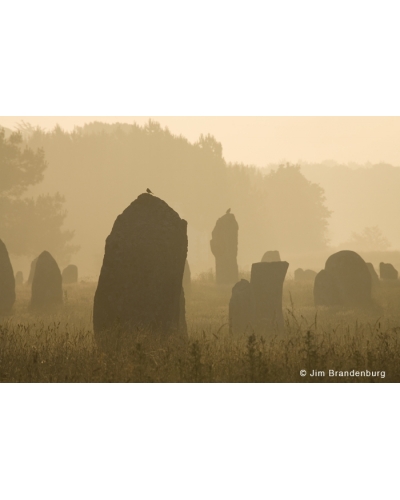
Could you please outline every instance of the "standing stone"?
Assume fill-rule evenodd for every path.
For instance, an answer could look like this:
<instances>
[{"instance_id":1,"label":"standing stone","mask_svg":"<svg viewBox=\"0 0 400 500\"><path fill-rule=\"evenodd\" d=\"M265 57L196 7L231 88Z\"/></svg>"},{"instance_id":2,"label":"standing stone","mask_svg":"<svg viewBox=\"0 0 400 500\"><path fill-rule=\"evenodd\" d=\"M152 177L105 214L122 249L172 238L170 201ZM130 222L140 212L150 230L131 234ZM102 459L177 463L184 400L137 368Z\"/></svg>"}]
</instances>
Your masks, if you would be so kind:
<instances>
[{"instance_id":1,"label":"standing stone","mask_svg":"<svg viewBox=\"0 0 400 500\"><path fill-rule=\"evenodd\" d=\"M379 286L380 284L380 280L378 275L372 263L366 263L367 266L371 276L371 283L373 287Z\"/></svg>"},{"instance_id":2,"label":"standing stone","mask_svg":"<svg viewBox=\"0 0 400 500\"><path fill-rule=\"evenodd\" d=\"M166 336L171 333L179 332L183 337L185 332L179 331L179 325L183 325L182 310L184 297L182 284L188 243L187 236L187 222L162 200L150 194L143 193L118 216L106 241L104 258L94 299L93 320L95 337L99 341L114 328L135 331L143 329Z\"/></svg>"},{"instance_id":3,"label":"standing stone","mask_svg":"<svg viewBox=\"0 0 400 500\"><path fill-rule=\"evenodd\" d=\"M45 251L38 256L36 264L32 284L31 307L38 310L48 309L63 303L62 278L58 264L49 252Z\"/></svg>"},{"instance_id":4,"label":"standing stone","mask_svg":"<svg viewBox=\"0 0 400 500\"><path fill-rule=\"evenodd\" d=\"M289 266L289 262L265 262L253 263L251 271L251 284L253 296L254 310L254 322L257 329L260 333L265 333L269 331L283 330L284 324L282 306L283 283Z\"/></svg>"},{"instance_id":5,"label":"standing stone","mask_svg":"<svg viewBox=\"0 0 400 500\"><path fill-rule=\"evenodd\" d=\"M238 242L238 224L234 215L230 213L227 213L217 220L214 230L212 232L212 238L210 242L211 251L215 257L216 267L216 283L221 285L228 284L232 284L238 282L238 266L237 262Z\"/></svg>"},{"instance_id":6,"label":"standing stone","mask_svg":"<svg viewBox=\"0 0 400 500\"><path fill-rule=\"evenodd\" d=\"M334 306L365 306L371 304L371 276L365 261L355 251L343 250L332 255L326 261L325 268L316 276L314 284L314 297L315 305Z\"/></svg>"},{"instance_id":7,"label":"standing stone","mask_svg":"<svg viewBox=\"0 0 400 500\"><path fill-rule=\"evenodd\" d=\"M15 282L16 286L21 286L23 283L23 273L20 271L18 271L15 276Z\"/></svg>"},{"instance_id":8,"label":"standing stone","mask_svg":"<svg viewBox=\"0 0 400 500\"><path fill-rule=\"evenodd\" d=\"M76 265L69 265L63 270L62 275L62 280L63 284L68 284L77 283L78 281L78 269Z\"/></svg>"},{"instance_id":9,"label":"standing stone","mask_svg":"<svg viewBox=\"0 0 400 500\"><path fill-rule=\"evenodd\" d=\"M249 281L243 279L236 283L232 289L232 295L229 304L229 332L234 335L245 333L247 328L251 326L253 319L253 310L252 289Z\"/></svg>"},{"instance_id":10,"label":"standing stone","mask_svg":"<svg viewBox=\"0 0 400 500\"><path fill-rule=\"evenodd\" d=\"M6 246L1 239L0 241L0 314L6 314L10 312L15 301L15 280L13 270Z\"/></svg>"},{"instance_id":11,"label":"standing stone","mask_svg":"<svg viewBox=\"0 0 400 500\"><path fill-rule=\"evenodd\" d=\"M301 269L303 268L297 268L294 273L294 277L295 281L300 281L305 282L310 281L314 281L317 274L315 271L309 269L305 270Z\"/></svg>"},{"instance_id":12,"label":"standing stone","mask_svg":"<svg viewBox=\"0 0 400 500\"><path fill-rule=\"evenodd\" d=\"M185 264L183 279L183 285L185 300L189 300L191 296L191 273L189 265L187 260L186 259Z\"/></svg>"},{"instance_id":13,"label":"standing stone","mask_svg":"<svg viewBox=\"0 0 400 500\"><path fill-rule=\"evenodd\" d=\"M389 263L385 263L381 262L380 265L380 278L383 280L397 280L398 278L398 272L394 267L393 265Z\"/></svg>"},{"instance_id":14,"label":"standing stone","mask_svg":"<svg viewBox=\"0 0 400 500\"><path fill-rule=\"evenodd\" d=\"M27 282L28 285L30 285L32 284L38 258L37 256L31 263L30 271L29 276Z\"/></svg>"},{"instance_id":15,"label":"standing stone","mask_svg":"<svg viewBox=\"0 0 400 500\"><path fill-rule=\"evenodd\" d=\"M281 260L280 256L279 251L275 250L273 251L269 251L265 252L261 260L261 262L280 262Z\"/></svg>"}]
</instances>

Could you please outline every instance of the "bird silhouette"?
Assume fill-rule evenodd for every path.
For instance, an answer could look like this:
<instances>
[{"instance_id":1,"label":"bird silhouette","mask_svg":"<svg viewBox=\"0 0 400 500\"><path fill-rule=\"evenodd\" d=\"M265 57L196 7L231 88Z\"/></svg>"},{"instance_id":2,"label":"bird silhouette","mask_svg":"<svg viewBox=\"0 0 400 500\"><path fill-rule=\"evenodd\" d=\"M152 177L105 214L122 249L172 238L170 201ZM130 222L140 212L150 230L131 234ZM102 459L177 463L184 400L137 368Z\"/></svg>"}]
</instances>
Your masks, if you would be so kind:
<instances>
[{"instance_id":1,"label":"bird silhouette","mask_svg":"<svg viewBox=\"0 0 400 500\"><path fill-rule=\"evenodd\" d=\"M229 214L231 211L230 207L226 212L226 214Z\"/></svg>"},{"instance_id":2,"label":"bird silhouette","mask_svg":"<svg viewBox=\"0 0 400 500\"><path fill-rule=\"evenodd\" d=\"M147 193L152 194L153 194L151 190L148 188L146 190Z\"/></svg>"}]
</instances>

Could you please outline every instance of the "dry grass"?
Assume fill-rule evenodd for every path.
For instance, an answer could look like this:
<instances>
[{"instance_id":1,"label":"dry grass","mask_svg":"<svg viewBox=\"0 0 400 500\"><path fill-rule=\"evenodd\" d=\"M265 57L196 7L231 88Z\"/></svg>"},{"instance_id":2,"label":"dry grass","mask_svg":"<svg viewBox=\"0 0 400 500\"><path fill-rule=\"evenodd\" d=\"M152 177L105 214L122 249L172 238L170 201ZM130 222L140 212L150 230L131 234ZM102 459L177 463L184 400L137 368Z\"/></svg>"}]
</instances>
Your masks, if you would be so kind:
<instances>
[{"instance_id":1,"label":"dry grass","mask_svg":"<svg viewBox=\"0 0 400 500\"><path fill-rule=\"evenodd\" d=\"M207 279L193 281L191 299L187 305L187 320L190 339L186 345L176 344L172 341L158 342L143 334L127 338L111 337L103 350L97 349L92 333L92 306L96 283L65 286L66 302L62 308L46 315L34 315L29 310L30 288L23 286L17 289L17 299L12 316L0 318L0 382L356 382L400 382L400 282L384 283L375 294L375 306L367 310L319 309L317 313L313 305L312 285L286 281L284 290L285 333L264 338L255 335L250 331L238 338L231 338L228 333L227 317L231 287L217 287ZM301 370L354 370L385 371L385 377L300 377Z\"/></svg>"}]
</instances>

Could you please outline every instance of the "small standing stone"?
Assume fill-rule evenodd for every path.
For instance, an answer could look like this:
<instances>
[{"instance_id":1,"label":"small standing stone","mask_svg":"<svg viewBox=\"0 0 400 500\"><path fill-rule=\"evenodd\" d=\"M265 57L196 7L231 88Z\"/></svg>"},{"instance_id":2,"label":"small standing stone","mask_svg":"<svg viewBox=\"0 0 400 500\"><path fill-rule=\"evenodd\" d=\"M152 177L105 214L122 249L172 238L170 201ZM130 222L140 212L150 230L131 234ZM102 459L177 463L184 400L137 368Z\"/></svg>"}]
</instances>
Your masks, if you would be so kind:
<instances>
[{"instance_id":1,"label":"small standing stone","mask_svg":"<svg viewBox=\"0 0 400 500\"><path fill-rule=\"evenodd\" d=\"M45 251L38 256L37 260L32 283L31 308L39 310L44 310L63 304L62 278L58 264L49 252Z\"/></svg>"},{"instance_id":2,"label":"small standing stone","mask_svg":"<svg viewBox=\"0 0 400 500\"><path fill-rule=\"evenodd\" d=\"M23 283L23 273L20 271L18 271L15 276L15 282L16 286L21 286Z\"/></svg>"},{"instance_id":3,"label":"small standing stone","mask_svg":"<svg viewBox=\"0 0 400 500\"><path fill-rule=\"evenodd\" d=\"M301 268L297 268L294 273L294 277L295 281L300 281L305 282L310 281L314 281L317 274L315 271L308 269L304 270Z\"/></svg>"},{"instance_id":4,"label":"small standing stone","mask_svg":"<svg viewBox=\"0 0 400 500\"><path fill-rule=\"evenodd\" d=\"M253 319L253 312L252 289L249 281L243 279L236 283L232 289L232 295L229 304L229 332L235 335L244 333L251 326Z\"/></svg>"},{"instance_id":5,"label":"small standing stone","mask_svg":"<svg viewBox=\"0 0 400 500\"><path fill-rule=\"evenodd\" d=\"M380 278L383 280L397 280L398 278L398 272L394 267L393 265L389 263L385 263L381 262L380 265Z\"/></svg>"},{"instance_id":6,"label":"small standing stone","mask_svg":"<svg viewBox=\"0 0 400 500\"><path fill-rule=\"evenodd\" d=\"M78 269L76 265L69 265L63 270L62 275L62 280L63 284L70 284L77 283L78 281Z\"/></svg>"},{"instance_id":7,"label":"small standing stone","mask_svg":"<svg viewBox=\"0 0 400 500\"><path fill-rule=\"evenodd\" d=\"M31 263L30 272L28 277L27 284L30 285L32 284L35 272L37 262L38 258L37 256Z\"/></svg>"},{"instance_id":8,"label":"small standing stone","mask_svg":"<svg viewBox=\"0 0 400 500\"><path fill-rule=\"evenodd\" d=\"M8 314L11 310L16 298L15 291L15 280L13 270L6 246L1 239L0 242L0 314Z\"/></svg>"},{"instance_id":9,"label":"small standing stone","mask_svg":"<svg viewBox=\"0 0 400 500\"><path fill-rule=\"evenodd\" d=\"M281 262L280 254L279 251L275 250L273 251L269 251L265 252L261 260L261 262Z\"/></svg>"}]
</instances>

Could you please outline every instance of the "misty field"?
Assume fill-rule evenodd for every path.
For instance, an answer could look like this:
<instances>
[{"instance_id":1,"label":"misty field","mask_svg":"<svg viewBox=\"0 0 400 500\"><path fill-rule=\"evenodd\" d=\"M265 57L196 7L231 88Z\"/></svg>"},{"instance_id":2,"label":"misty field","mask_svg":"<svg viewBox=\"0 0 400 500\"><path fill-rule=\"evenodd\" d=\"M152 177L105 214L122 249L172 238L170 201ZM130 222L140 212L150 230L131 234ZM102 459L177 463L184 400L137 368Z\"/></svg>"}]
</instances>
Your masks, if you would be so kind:
<instances>
[{"instance_id":1,"label":"misty field","mask_svg":"<svg viewBox=\"0 0 400 500\"><path fill-rule=\"evenodd\" d=\"M112 337L101 351L94 342L92 327L92 307L96 283L81 283L64 287L64 306L52 314L39 316L29 312L30 286L17 286L17 298L12 315L0 319L0 382L356 382L400 382L400 281L384 282L374 294L375 306L368 310L316 309L313 304L312 284L285 280L283 301L286 333L261 338L250 331L239 337L230 337L227 321L231 288L216 286L205 274L201 279L192 281L192 293L187 305L187 318L189 342L183 345L172 341L156 342L143 333L128 338ZM366 372L358 376L329 376L329 370ZM300 370L307 370L307 376L300 376ZM372 376L367 374L378 371L380 375ZM315 371L320 376L310 376Z\"/></svg>"}]
</instances>

